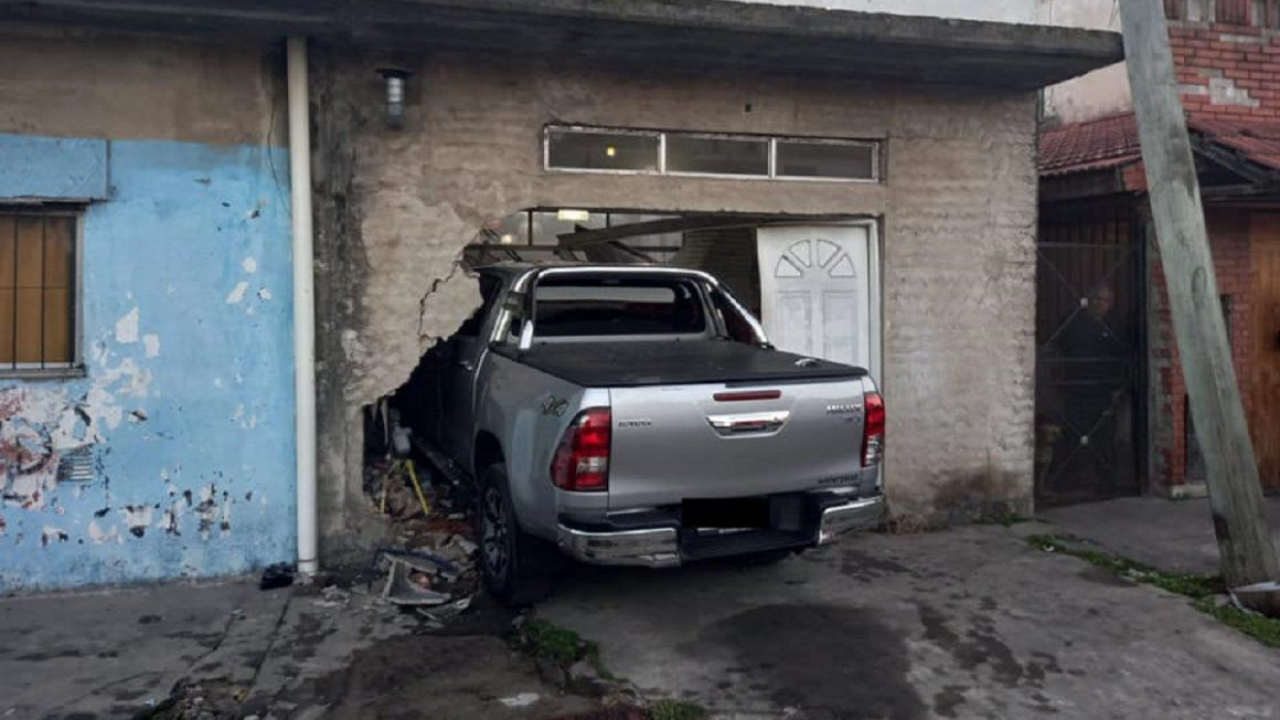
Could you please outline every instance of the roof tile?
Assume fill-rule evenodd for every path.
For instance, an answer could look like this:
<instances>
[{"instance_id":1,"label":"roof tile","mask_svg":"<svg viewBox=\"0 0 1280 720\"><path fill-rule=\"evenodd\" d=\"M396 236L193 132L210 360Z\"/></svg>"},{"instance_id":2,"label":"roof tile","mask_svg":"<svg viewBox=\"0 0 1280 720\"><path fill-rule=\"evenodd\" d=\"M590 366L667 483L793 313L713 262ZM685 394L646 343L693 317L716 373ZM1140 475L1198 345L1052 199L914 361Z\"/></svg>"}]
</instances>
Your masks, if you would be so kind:
<instances>
[{"instance_id":1,"label":"roof tile","mask_svg":"<svg viewBox=\"0 0 1280 720\"><path fill-rule=\"evenodd\" d=\"M1041 133L1039 167L1042 176L1055 176L1120 166L1141 160L1135 117L1132 112L1091 121L1062 126ZM1209 138L1213 142L1237 153L1244 159L1271 170L1280 170L1280 122L1247 119L1233 120L1209 119L1192 116L1188 120L1188 129L1193 133Z\"/></svg>"}]
</instances>

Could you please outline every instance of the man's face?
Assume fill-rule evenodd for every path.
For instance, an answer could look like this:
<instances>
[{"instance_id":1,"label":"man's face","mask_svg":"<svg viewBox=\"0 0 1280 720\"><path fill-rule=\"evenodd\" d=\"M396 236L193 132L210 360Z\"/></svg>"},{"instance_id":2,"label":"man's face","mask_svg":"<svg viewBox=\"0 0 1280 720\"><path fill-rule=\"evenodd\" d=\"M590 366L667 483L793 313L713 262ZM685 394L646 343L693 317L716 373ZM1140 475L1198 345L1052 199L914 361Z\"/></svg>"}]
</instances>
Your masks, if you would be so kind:
<instances>
[{"instance_id":1,"label":"man's face","mask_svg":"<svg viewBox=\"0 0 1280 720\"><path fill-rule=\"evenodd\" d=\"M1088 311L1095 317L1100 318L1107 314L1112 308L1114 303L1114 296L1112 291L1108 288L1104 287L1097 290L1091 299L1089 304Z\"/></svg>"}]
</instances>

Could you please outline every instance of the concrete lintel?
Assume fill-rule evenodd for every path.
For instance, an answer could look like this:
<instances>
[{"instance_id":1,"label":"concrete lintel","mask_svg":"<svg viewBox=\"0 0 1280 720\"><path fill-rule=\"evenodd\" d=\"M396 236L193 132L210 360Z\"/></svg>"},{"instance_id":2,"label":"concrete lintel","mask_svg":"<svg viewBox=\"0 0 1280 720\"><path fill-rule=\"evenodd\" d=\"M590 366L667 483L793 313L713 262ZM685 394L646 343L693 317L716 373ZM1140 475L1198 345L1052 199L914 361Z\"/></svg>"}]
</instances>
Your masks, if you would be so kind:
<instances>
[{"instance_id":1,"label":"concrete lintel","mask_svg":"<svg viewBox=\"0 0 1280 720\"><path fill-rule=\"evenodd\" d=\"M366 0L358 4L331 0L0 0L0 18L38 20L168 32L285 34L293 33L394 47L460 50L476 49L518 56L579 56L605 61L626 60L661 66L754 68L842 76L886 78L1033 90L1124 59L1119 34L1058 27L905 16L715 0L632 0L605 3L594 0Z\"/></svg>"},{"instance_id":2,"label":"concrete lintel","mask_svg":"<svg viewBox=\"0 0 1280 720\"><path fill-rule=\"evenodd\" d=\"M107 142L103 140L78 138L53 138L23 135L0 134L0 156L5 159L0 165L0 201L25 201L84 202L107 199L108 194L108 155Z\"/></svg>"}]
</instances>

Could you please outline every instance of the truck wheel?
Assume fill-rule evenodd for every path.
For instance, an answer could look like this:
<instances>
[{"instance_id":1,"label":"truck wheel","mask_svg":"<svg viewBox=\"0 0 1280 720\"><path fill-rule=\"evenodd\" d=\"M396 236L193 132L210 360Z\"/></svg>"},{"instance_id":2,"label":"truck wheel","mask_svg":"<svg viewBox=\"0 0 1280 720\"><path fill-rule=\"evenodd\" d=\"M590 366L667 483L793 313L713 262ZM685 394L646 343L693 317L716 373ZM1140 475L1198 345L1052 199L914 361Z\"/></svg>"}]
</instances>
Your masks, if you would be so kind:
<instances>
[{"instance_id":1,"label":"truck wheel","mask_svg":"<svg viewBox=\"0 0 1280 720\"><path fill-rule=\"evenodd\" d=\"M553 582L547 570L547 556L554 552L545 542L521 531L515 516L505 469L500 463L487 468L482 475L477 519L482 577L486 588L495 598L509 605L526 605L549 597Z\"/></svg>"}]
</instances>

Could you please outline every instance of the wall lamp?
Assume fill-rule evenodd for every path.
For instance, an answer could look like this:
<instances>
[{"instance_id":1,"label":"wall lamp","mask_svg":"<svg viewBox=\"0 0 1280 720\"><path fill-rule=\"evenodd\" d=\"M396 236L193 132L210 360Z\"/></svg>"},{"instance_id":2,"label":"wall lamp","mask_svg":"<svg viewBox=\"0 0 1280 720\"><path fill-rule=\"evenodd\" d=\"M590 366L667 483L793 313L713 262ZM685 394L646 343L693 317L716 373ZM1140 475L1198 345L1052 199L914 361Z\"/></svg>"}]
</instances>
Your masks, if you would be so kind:
<instances>
[{"instance_id":1,"label":"wall lamp","mask_svg":"<svg viewBox=\"0 0 1280 720\"><path fill-rule=\"evenodd\" d=\"M404 124L405 88L407 79L413 74L408 71L397 68L382 68L377 71L385 82L385 119L388 126L393 129L401 129Z\"/></svg>"}]
</instances>

